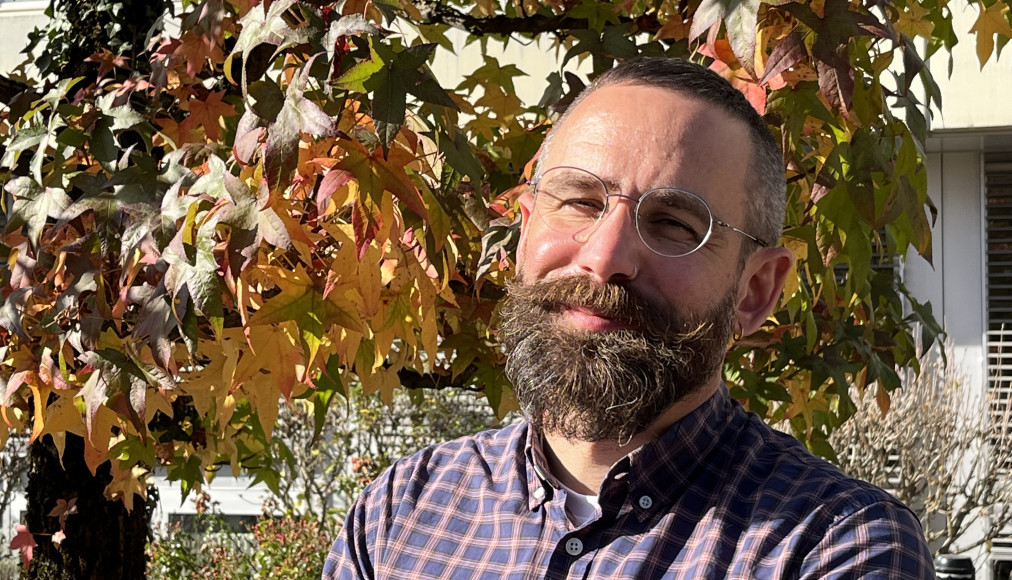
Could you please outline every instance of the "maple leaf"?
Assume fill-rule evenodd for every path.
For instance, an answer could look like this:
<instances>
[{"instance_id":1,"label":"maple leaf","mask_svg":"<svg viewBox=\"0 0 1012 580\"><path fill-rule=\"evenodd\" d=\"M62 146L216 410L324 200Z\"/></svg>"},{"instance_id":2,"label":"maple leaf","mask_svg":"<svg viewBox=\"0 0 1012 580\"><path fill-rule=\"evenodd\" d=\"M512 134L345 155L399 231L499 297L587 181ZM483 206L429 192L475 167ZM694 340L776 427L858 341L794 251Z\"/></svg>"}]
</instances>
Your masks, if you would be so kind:
<instances>
[{"instance_id":1,"label":"maple leaf","mask_svg":"<svg viewBox=\"0 0 1012 580\"><path fill-rule=\"evenodd\" d=\"M281 396L289 399L295 385L305 374L306 367L299 348L298 330L293 322L288 321L279 324L267 326L250 335L250 339L252 351L244 351L237 364L234 377L237 384L242 383L244 390L251 396L251 403L260 417L262 425L266 432L273 427L278 411L278 401Z\"/></svg>"},{"instance_id":2,"label":"maple leaf","mask_svg":"<svg viewBox=\"0 0 1012 580\"><path fill-rule=\"evenodd\" d=\"M665 24L656 32L655 39L660 40L660 39L681 40L688 37L690 30L690 23L684 22L681 14L677 12L670 14Z\"/></svg>"},{"instance_id":3,"label":"maple leaf","mask_svg":"<svg viewBox=\"0 0 1012 580\"><path fill-rule=\"evenodd\" d=\"M67 519L70 515L74 515L78 513L78 509L76 505L76 496L68 500L61 498L57 499L57 504L48 514L49 517L57 517L62 530L65 525Z\"/></svg>"},{"instance_id":4,"label":"maple leaf","mask_svg":"<svg viewBox=\"0 0 1012 580\"><path fill-rule=\"evenodd\" d=\"M7 183L4 189L13 195L14 201L8 220L7 227L8 231L23 224L27 231L27 237L32 243L33 247L38 247L44 226L48 218L59 219L63 213L73 202L63 189L52 187L44 187L31 177L21 176Z\"/></svg>"},{"instance_id":5,"label":"maple leaf","mask_svg":"<svg viewBox=\"0 0 1012 580\"><path fill-rule=\"evenodd\" d=\"M304 91L309 79L309 72L311 67L307 65L303 74L295 76L287 89L283 103L274 122L270 124L265 150L265 172L272 187L276 187L287 180L297 165L300 139L303 133L317 137L337 136L338 130L330 116L314 102L304 97Z\"/></svg>"},{"instance_id":6,"label":"maple leaf","mask_svg":"<svg viewBox=\"0 0 1012 580\"><path fill-rule=\"evenodd\" d=\"M135 465L127 469L119 468L119 461L111 461L113 478L105 489L104 494L107 500L121 500L128 512L131 512L134 506L134 496L139 496L142 500L147 498L147 482L150 472L145 468L139 465Z\"/></svg>"},{"instance_id":7,"label":"maple leaf","mask_svg":"<svg viewBox=\"0 0 1012 580\"><path fill-rule=\"evenodd\" d=\"M26 569L29 567L34 555L34 548L38 546L32 533L28 530L26 526L19 523L16 527L16 534L9 545L9 549L19 549L22 563Z\"/></svg>"},{"instance_id":8,"label":"maple leaf","mask_svg":"<svg viewBox=\"0 0 1012 580\"><path fill-rule=\"evenodd\" d=\"M154 121L161 129L159 133L159 137L166 138L176 147L181 147L186 144L198 141L198 134L193 123L190 123L185 120L181 123L173 119L166 117L158 118Z\"/></svg>"},{"instance_id":9,"label":"maple leaf","mask_svg":"<svg viewBox=\"0 0 1012 580\"><path fill-rule=\"evenodd\" d=\"M416 160L414 155L405 150L398 148L391 149L388 157L384 159L382 148L377 148L370 153L361 143L341 139L338 143L347 153L335 167L349 172L355 176L360 188L364 192L378 205L382 199L382 193L387 190L423 219L427 219L428 215L421 195L404 168Z\"/></svg>"},{"instance_id":10,"label":"maple leaf","mask_svg":"<svg viewBox=\"0 0 1012 580\"><path fill-rule=\"evenodd\" d=\"M238 115L235 109L231 104L221 101L226 91L211 92L204 101L196 98L189 101L190 114L180 126L193 127L203 126L208 138L217 142L220 135L224 118Z\"/></svg>"},{"instance_id":11,"label":"maple leaf","mask_svg":"<svg viewBox=\"0 0 1012 580\"><path fill-rule=\"evenodd\" d=\"M74 401L74 392L66 396L62 395L46 407L44 425L39 434L73 433L83 437L85 433L85 427L83 418Z\"/></svg>"},{"instance_id":12,"label":"maple leaf","mask_svg":"<svg viewBox=\"0 0 1012 580\"><path fill-rule=\"evenodd\" d=\"M825 390L828 385L822 385L815 393L811 392L810 384L802 381L790 381L789 386L791 401L786 413L786 418L791 418L800 414L804 417L806 424L806 435L810 438L815 424L813 417L814 412L828 412L829 404L825 396Z\"/></svg>"},{"instance_id":13,"label":"maple leaf","mask_svg":"<svg viewBox=\"0 0 1012 580\"><path fill-rule=\"evenodd\" d=\"M316 289L313 281L300 265L292 272L271 266L267 271L280 289L281 293L264 302L263 306L250 318L249 326L272 324L289 321L295 322L298 327L307 366L311 364L315 358L324 334L335 324L351 330L362 331L362 323L349 303L339 304L339 297L333 294L326 298Z\"/></svg>"},{"instance_id":14,"label":"maple leaf","mask_svg":"<svg viewBox=\"0 0 1012 580\"><path fill-rule=\"evenodd\" d=\"M910 37L921 36L929 40L934 29L934 24L929 18L931 11L927 8L916 2L911 2L899 15L898 19L894 25L897 31Z\"/></svg>"},{"instance_id":15,"label":"maple leaf","mask_svg":"<svg viewBox=\"0 0 1012 580\"><path fill-rule=\"evenodd\" d=\"M101 79L115 68L125 69L128 68L128 59L124 56L113 53L107 49L104 48L85 59L86 62L92 62L99 63L97 78Z\"/></svg>"},{"instance_id":16,"label":"maple leaf","mask_svg":"<svg viewBox=\"0 0 1012 580\"><path fill-rule=\"evenodd\" d=\"M976 51L981 67L988 61L994 49L995 40L994 35L1012 37L1012 28L1008 22L1007 15L1010 9L1009 5L1004 2L995 2L990 6L985 6L982 1L980 5L980 14L971 28L970 33L976 33Z\"/></svg>"},{"instance_id":17,"label":"maple leaf","mask_svg":"<svg viewBox=\"0 0 1012 580\"><path fill-rule=\"evenodd\" d=\"M756 42L756 26L760 0L702 0L693 17L689 32L689 39L695 39L708 31L722 20L726 28L728 40L736 58L750 75L755 75L754 63Z\"/></svg>"},{"instance_id":18,"label":"maple leaf","mask_svg":"<svg viewBox=\"0 0 1012 580\"><path fill-rule=\"evenodd\" d=\"M196 77L204 67L208 60L219 62L223 57L221 50L214 41L188 30L182 37L179 44L172 53L173 59L181 59L185 61L187 73L190 77Z\"/></svg>"}]
</instances>

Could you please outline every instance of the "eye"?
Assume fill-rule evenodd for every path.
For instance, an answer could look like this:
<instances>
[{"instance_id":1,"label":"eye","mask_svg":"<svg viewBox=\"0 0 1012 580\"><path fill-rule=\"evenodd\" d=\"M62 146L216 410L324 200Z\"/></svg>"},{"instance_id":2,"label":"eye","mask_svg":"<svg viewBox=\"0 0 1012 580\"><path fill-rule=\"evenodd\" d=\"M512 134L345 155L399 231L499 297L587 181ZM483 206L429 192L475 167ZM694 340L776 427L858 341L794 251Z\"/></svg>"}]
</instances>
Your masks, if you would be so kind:
<instances>
[{"instance_id":1,"label":"eye","mask_svg":"<svg viewBox=\"0 0 1012 580\"><path fill-rule=\"evenodd\" d=\"M650 215L644 216L647 223L645 224L654 235L661 237L676 239L674 238L684 239L689 238L698 240L700 237L696 226L691 224L684 214L677 214L673 212L654 212Z\"/></svg>"},{"instance_id":2,"label":"eye","mask_svg":"<svg viewBox=\"0 0 1012 580\"><path fill-rule=\"evenodd\" d=\"M578 194L572 194L563 198L560 205L567 206L573 209L599 213L604 210L604 203L600 196L582 196Z\"/></svg>"}]
</instances>

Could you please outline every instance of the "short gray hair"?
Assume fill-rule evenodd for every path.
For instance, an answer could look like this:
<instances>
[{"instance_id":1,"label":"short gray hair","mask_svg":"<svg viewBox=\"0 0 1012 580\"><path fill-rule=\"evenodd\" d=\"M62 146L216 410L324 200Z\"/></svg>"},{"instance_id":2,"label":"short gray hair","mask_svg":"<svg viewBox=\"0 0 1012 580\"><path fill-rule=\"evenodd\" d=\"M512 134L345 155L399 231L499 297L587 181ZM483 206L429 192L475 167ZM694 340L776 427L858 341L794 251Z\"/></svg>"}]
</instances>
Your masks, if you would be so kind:
<instances>
[{"instance_id":1,"label":"short gray hair","mask_svg":"<svg viewBox=\"0 0 1012 580\"><path fill-rule=\"evenodd\" d=\"M590 94L603 87L627 84L663 88L716 105L732 117L745 123L748 128L752 144L751 160L747 178L745 229L771 246L778 244L782 231L786 208L786 182L782 152L766 123L741 92L718 74L700 65L679 59L660 57L638 57L623 62L602 74L574 100L555 126L556 130L564 124L570 113ZM543 169L541 160L546 158L555 130L546 138L536 172L538 176Z\"/></svg>"}]
</instances>

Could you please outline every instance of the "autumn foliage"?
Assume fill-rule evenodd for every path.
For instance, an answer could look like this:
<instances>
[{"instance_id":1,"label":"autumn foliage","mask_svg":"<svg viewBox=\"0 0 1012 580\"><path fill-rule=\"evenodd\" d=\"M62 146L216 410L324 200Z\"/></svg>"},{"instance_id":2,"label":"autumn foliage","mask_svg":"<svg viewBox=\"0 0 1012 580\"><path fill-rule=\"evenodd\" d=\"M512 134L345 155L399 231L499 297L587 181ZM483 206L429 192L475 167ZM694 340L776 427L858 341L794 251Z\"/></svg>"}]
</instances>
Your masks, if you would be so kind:
<instances>
[{"instance_id":1,"label":"autumn foliage","mask_svg":"<svg viewBox=\"0 0 1012 580\"><path fill-rule=\"evenodd\" d=\"M113 478L105 494L131 507L157 464L189 491L223 466L259 472L281 401L305 397L321 413L353 381L389 400L395 389L460 387L482 392L500 414L512 406L499 352L489 328L505 276L511 275L518 226L512 202L550 125L546 106L568 102L584 82L572 72L580 61L595 73L636 54L666 54L704 61L743 90L784 145L790 189L785 243L799 260L780 309L762 331L735 345L726 369L735 395L770 420L787 420L817 450L828 455L827 434L854 411L847 387L877 384L884 410L899 368L916 363L914 323L924 322L928 343L938 329L928 310L915 303L912 316L904 313L896 277L870 267L874 254L887 262L910 248L929 258L932 213L922 160L926 123L914 86L932 103L940 98L914 39L926 39L929 53L956 43L949 15L933 0L903 0L891 3L818 0L788 3L558 0L508 3L204 0L184 3L178 33L156 30L144 51L97 52L89 76L47 79L37 92L12 103L4 118L6 179L0 255L9 267L0 272L0 447L12 430L51 436L60 449L68 432L86 438L84 457L92 470L110 460ZM540 37L560 62L540 105L519 101L511 82L523 69L488 57L455 87L441 87L429 70L437 45L453 50L451 27L490 42ZM975 31L982 64L1010 37L1007 0L984 4Z\"/></svg>"}]
</instances>

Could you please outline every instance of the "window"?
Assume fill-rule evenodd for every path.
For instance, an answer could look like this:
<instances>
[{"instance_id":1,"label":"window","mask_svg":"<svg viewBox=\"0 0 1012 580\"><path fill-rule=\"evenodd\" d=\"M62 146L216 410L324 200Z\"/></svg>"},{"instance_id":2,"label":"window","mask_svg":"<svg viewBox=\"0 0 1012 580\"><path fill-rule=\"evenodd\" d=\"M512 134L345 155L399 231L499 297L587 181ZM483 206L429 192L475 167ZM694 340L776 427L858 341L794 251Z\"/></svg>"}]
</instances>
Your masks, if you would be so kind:
<instances>
[{"instance_id":1,"label":"window","mask_svg":"<svg viewBox=\"0 0 1012 580\"><path fill-rule=\"evenodd\" d=\"M1012 427L1009 423L1009 406L1012 401L1012 154L985 154L985 166L986 200L985 205L986 239L985 265L987 293L987 322L986 345L988 361L987 374L992 416L999 425L1005 424L1005 432L996 432L993 440L994 444L1009 445Z\"/></svg>"}]
</instances>

